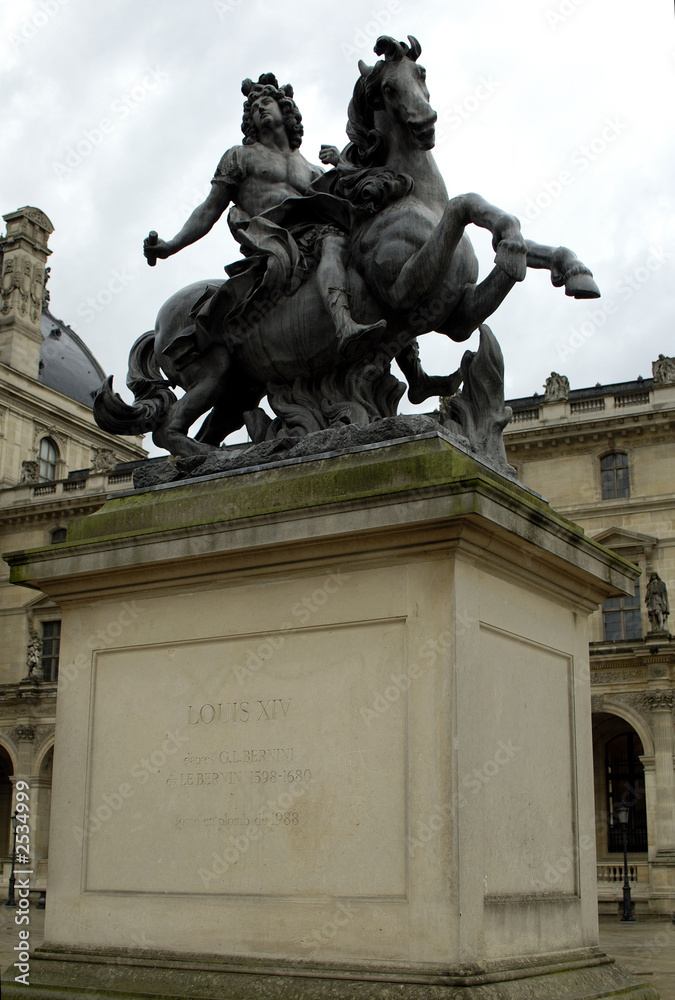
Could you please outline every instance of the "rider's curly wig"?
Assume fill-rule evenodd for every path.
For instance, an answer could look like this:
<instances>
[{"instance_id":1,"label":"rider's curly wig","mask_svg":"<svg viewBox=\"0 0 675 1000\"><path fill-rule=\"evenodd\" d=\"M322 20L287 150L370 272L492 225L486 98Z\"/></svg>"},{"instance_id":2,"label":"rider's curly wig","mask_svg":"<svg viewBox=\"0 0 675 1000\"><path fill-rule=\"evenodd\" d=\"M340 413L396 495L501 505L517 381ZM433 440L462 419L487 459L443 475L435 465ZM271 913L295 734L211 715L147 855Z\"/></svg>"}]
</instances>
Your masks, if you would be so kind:
<instances>
[{"instance_id":1,"label":"rider's curly wig","mask_svg":"<svg viewBox=\"0 0 675 1000\"><path fill-rule=\"evenodd\" d=\"M415 62L421 53L421 46L415 38L409 36L410 46L403 42L398 42L390 36L380 36L374 48L376 55L384 55L384 59L379 61L372 67L368 67L360 60L359 65L361 74L356 83L348 111L347 133L353 145L349 154L355 165L374 167L383 165L386 161L387 149L385 136L374 127L374 114L384 106L381 88L382 79L387 63L407 58Z\"/></svg>"},{"instance_id":2,"label":"rider's curly wig","mask_svg":"<svg viewBox=\"0 0 675 1000\"><path fill-rule=\"evenodd\" d=\"M275 75L271 73L263 73L256 84L249 77L243 81L241 89L246 98L243 107L243 118L241 127L244 134L243 144L253 144L259 140L258 131L252 119L252 103L262 94L268 94L275 99L281 110L291 149L297 149L301 144L304 131L302 124L302 116L293 98L293 88L289 83L280 87Z\"/></svg>"}]
</instances>

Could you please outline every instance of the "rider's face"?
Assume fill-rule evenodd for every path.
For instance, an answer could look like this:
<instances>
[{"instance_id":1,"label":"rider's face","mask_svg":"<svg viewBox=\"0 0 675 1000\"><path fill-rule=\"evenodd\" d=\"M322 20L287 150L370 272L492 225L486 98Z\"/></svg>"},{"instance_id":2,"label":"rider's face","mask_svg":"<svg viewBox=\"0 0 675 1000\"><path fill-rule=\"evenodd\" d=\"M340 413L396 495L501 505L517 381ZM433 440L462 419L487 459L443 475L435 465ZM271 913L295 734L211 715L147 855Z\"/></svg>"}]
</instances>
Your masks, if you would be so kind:
<instances>
[{"instance_id":1,"label":"rider's face","mask_svg":"<svg viewBox=\"0 0 675 1000\"><path fill-rule=\"evenodd\" d=\"M253 122L258 130L265 129L274 129L283 123L283 116L280 108L274 97L268 94L262 94L253 101L251 105L251 114Z\"/></svg>"}]
</instances>

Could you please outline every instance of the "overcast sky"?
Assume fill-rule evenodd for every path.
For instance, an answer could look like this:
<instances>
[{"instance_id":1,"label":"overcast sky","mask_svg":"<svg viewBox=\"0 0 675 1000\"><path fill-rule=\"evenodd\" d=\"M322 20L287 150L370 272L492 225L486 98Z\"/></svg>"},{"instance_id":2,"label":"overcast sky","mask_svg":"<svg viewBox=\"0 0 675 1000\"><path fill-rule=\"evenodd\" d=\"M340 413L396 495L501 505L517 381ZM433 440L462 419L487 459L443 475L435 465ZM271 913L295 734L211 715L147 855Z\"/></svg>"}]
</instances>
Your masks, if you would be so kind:
<instances>
[{"instance_id":1,"label":"overcast sky","mask_svg":"<svg viewBox=\"0 0 675 1000\"><path fill-rule=\"evenodd\" d=\"M2 215L28 203L43 210L54 223L50 308L84 338L123 395L128 349L139 334L153 327L156 310L173 291L197 279L217 277L239 254L224 219L200 242L150 269L140 252L143 238L151 228L170 239L205 195L221 153L241 141L241 79L270 71L293 85L306 130L301 152L315 163L321 143L345 145L346 108L357 76L357 60L376 61L372 49L378 34L419 38L432 103L439 115L435 154L451 195L473 190L520 218L525 235L542 243L569 245L593 271L604 297L577 302L551 286L547 271L530 272L489 321L505 352L507 397L539 392L551 369L567 375L573 388L651 375L651 363L660 353L675 354L673 295L675 255L675 134L672 107L675 90L675 35L671 0L390 0L117 0L5 0L0 12L0 190ZM456 368L465 346L430 333L422 343L426 370L445 374ZM484 276L492 264L488 234L470 229Z\"/></svg>"}]
</instances>

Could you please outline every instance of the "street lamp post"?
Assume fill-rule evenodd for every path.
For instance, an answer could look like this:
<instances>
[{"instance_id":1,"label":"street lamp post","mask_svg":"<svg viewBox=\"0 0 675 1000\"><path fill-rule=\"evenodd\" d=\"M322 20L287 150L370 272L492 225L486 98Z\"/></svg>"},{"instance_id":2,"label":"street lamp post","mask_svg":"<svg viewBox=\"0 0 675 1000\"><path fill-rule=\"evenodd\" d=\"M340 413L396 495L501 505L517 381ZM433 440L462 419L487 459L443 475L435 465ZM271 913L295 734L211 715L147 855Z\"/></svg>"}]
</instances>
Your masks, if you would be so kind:
<instances>
[{"instance_id":1,"label":"street lamp post","mask_svg":"<svg viewBox=\"0 0 675 1000\"><path fill-rule=\"evenodd\" d=\"M11 821L13 830L13 841L12 856L11 871L9 880L8 895L5 906L15 906L15 874L16 852L16 845L18 821L18 816L16 811L11 817Z\"/></svg>"},{"instance_id":2,"label":"street lamp post","mask_svg":"<svg viewBox=\"0 0 675 1000\"><path fill-rule=\"evenodd\" d=\"M622 828L623 840L624 873L623 892L623 910L621 922L634 922L631 892L628 877L627 851L628 843L628 831L629 806L622 804L617 808L617 816Z\"/></svg>"}]
</instances>

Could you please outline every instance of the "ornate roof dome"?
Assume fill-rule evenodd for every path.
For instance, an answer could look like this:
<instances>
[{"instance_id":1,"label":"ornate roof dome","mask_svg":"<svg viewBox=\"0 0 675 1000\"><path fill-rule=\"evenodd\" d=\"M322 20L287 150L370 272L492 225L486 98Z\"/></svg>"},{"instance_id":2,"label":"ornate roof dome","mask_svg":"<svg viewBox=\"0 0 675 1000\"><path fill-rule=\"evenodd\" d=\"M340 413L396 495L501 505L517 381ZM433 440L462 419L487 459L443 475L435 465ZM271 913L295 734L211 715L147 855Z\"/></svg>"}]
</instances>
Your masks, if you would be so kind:
<instances>
[{"instance_id":1,"label":"ornate roof dome","mask_svg":"<svg viewBox=\"0 0 675 1000\"><path fill-rule=\"evenodd\" d=\"M107 376L105 372L79 336L66 324L54 317L45 304L41 318L41 330L44 340L40 353L39 374L38 381L78 401L91 408L94 396Z\"/></svg>"}]
</instances>

